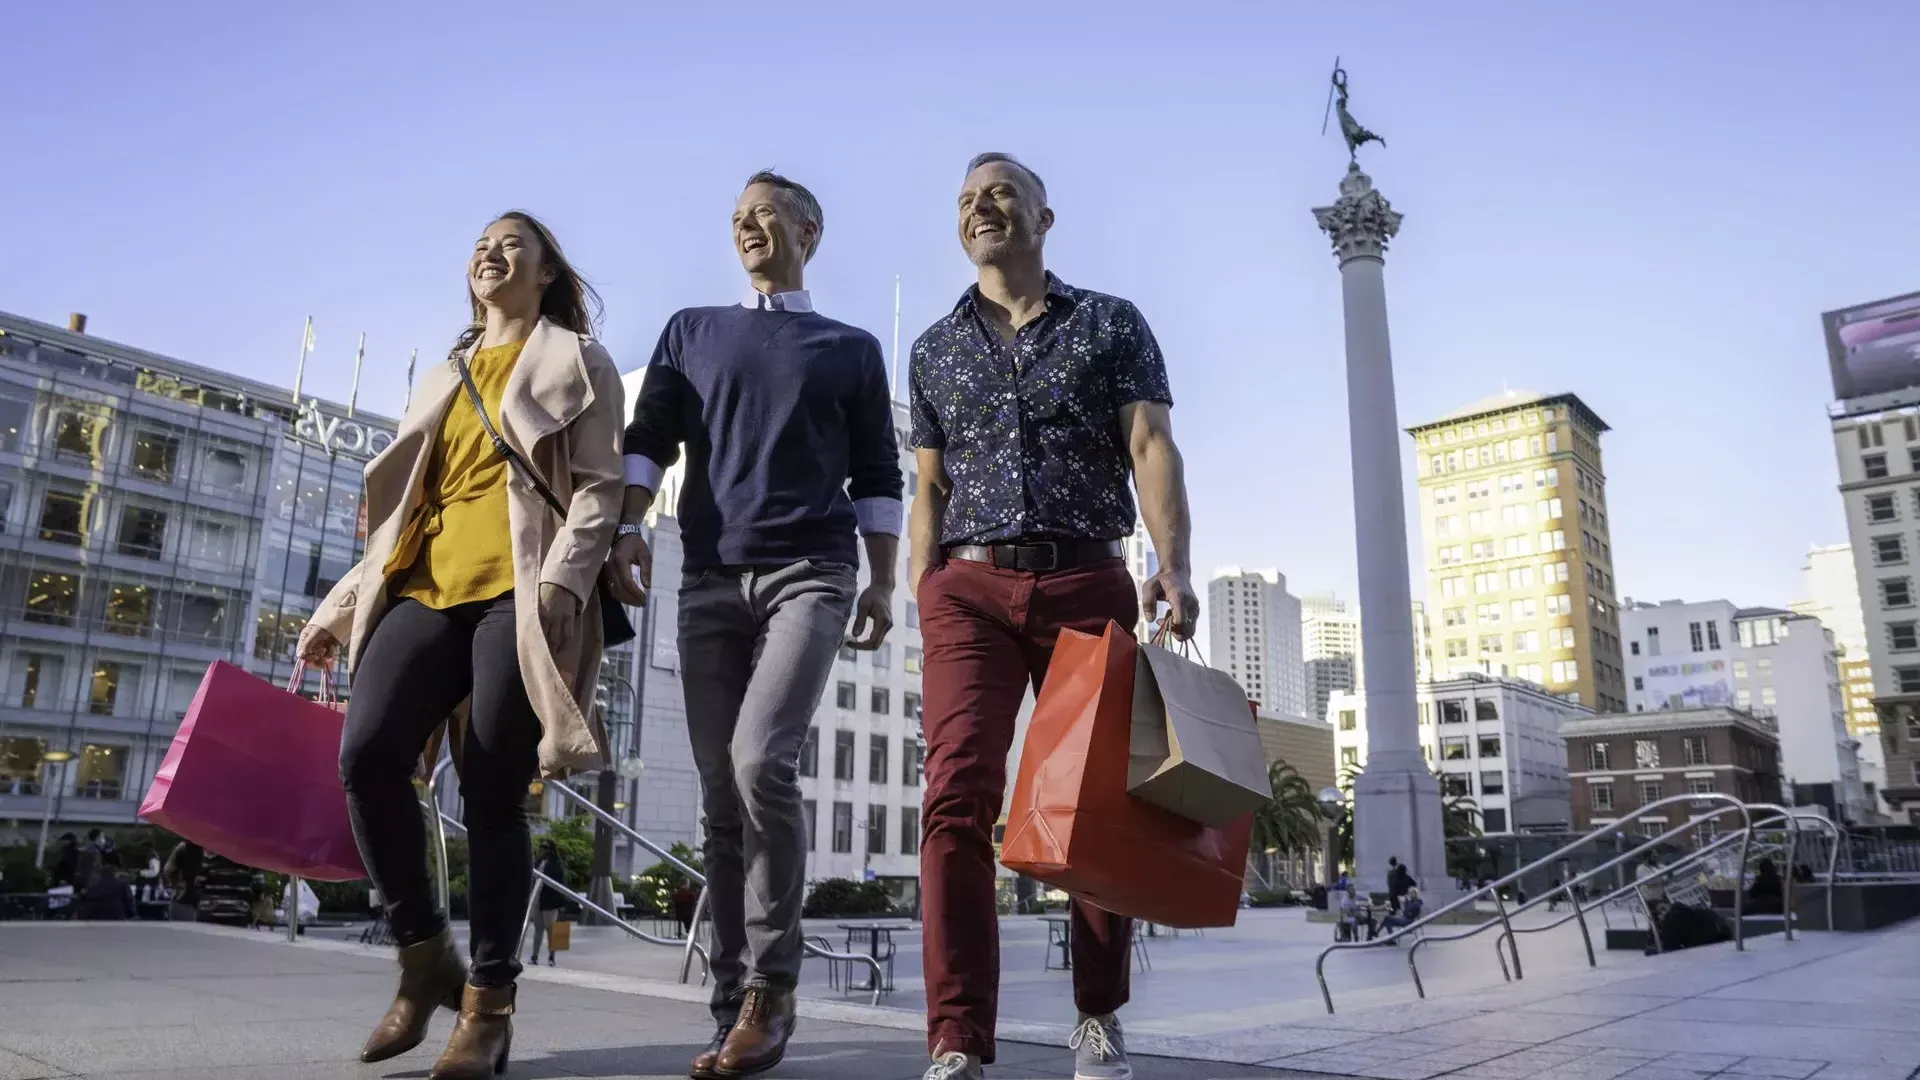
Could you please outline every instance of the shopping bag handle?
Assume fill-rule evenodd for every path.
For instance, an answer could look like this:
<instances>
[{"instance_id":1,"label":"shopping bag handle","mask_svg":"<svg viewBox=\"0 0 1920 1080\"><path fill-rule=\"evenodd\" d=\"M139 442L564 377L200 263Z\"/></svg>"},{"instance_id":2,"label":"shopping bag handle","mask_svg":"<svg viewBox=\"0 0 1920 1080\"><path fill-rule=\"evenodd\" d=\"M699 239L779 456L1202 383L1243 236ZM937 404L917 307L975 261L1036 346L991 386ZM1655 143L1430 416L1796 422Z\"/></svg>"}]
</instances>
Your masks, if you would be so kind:
<instances>
[{"instance_id":1,"label":"shopping bag handle","mask_svg":"<svg viewBox=\"0 0 1920 1080\"><path fill-rule=\"evenodd\" d=\"M1192 638L1175 639L1176 644L1169 644L1167 639L1170 633L1169 624L1170 620L1163 619L1159 624L1150 638L1148 644L1166 649L1184 658L1206 665L1206 660Z\"/></svg>"},{"instance_id":2,"label":"shopping bag handle","mask_svg":"<svg viewBox=\"0 0 1920 1080\"><path fill-rule=\"evenodd\" d=\"M326 704L337 703L337 693L331 663L315 665L320 673L319 696L315 699L317 703ZM298 693L308 666L305 660L296 659L287 688L288 692Z\"/></svg>"}]
</instances>

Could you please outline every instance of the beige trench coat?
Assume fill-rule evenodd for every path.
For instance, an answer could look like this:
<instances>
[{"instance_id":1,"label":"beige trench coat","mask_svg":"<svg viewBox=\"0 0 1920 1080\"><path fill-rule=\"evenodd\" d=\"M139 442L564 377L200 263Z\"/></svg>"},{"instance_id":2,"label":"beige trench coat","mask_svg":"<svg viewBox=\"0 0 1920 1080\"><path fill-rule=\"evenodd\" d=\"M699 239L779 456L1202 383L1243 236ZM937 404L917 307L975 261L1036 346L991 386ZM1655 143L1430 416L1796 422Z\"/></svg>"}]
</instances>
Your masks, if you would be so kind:
<instances>
[{"instance_id":1,"label":"beige trench coat","mask_svg":"<svg viewBox=\"0 0 1920 1080\"><path fill-rule=\"evenodd\" d=\"M514 567L518 658L531 702L543 726L538 758L541 776L554 778L609 760L607 736L594 705L603 645L597 583L621 515L624 486L620 448L625 406L623 385L608 352L597 343L542 319L528 340L505 387L495 422L505 440L538 472L569 511L562 523L537 491L509 469L509 517ZM382 572L406 524L422 501L430 456L448 408L470 408L452 360L433 366L421 377L392 444L366 466L365 474L367 544L363 559L342 577L309 620L345 644L349 671L355 666L389 604L389 583ZM582 600L582 629L559 654L549 646L539 620L539 586L550 583L563 587ZM457 762L466 713L464 703L450 719ZM436 734L427 751L436 755L440 736Z\"/></svg>"}]
</instances>

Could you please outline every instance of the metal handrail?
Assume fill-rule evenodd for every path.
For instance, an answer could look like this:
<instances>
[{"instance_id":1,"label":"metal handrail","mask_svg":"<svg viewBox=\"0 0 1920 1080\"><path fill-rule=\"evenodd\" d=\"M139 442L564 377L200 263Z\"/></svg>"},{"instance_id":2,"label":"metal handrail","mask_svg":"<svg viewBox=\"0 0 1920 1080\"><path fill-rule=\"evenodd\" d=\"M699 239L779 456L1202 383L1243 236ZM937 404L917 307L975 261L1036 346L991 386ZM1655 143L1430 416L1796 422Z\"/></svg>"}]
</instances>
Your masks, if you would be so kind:
<instances>
[{"instance_id":1,"label":"metal handrail","mask_svg":"<svg viewBox=\"0 0 1920 1080\"><path fill-rule=\"evenodd\" d=\"M1695 801L1719 801L1730 805L1706 817L1693 819L1686 824L1606 864L1604 869L1665 841L1668 837L1731 810L1739 812L1750 837L1751 815L1745 804L1729 795L1713 793L1697 795L1677 795L1644 806L1495 881L1471 890L1452 902L1385 937L1366 942L1334 943L1320 953L1316 961L1315 972L1328 1013L1335 1012L1323 964L1332 952L1380 946L1394 942L1434 922L1446 914L1469 906L1485 895L1491 894L1499 920L1504 929L1511 931L1510 916L1500 890L1541 867L1559 860L1588 843L1616 832L1620 827L1649 812L1669 805ZM1413 963L1418 946L1427 940L1423 935L1407 955L1417 990L1423 999L1424 991ZM1457 940L1485 929L1486 924L1468 934L1440 940ZM1519 957L1516 950L1514 956L1516 977L1520 971ZM1736 948L1745 948L1736 929ZM1586 881L1597 869L1575 880ZM1736 916L1740 898L1736 893Z\"/></svg>"},{"instance_id":2,"label":"metal handrail","mask_svg":"<svg viewBox=\"0 0 1920 1080\"><path fill-rule=\"evenodd\" d=\"M1550 907L1554 897L1564 893L1576 909L1556 920L1538 926L1520 927L1502 933L1495 941L1496 957L1507 980L1512 981L1503 948L1511 949L1510 937L1555 929L1581 916L1584 930L1584 912L1599 909L1629 894L1637 894L1646 880L1637 880L1621 886L1596 900L1588 900L1583 908L1571 882L1549 891L1542 898ZM1742 838L1742 831L1734 831L1717 838L1704 847L1675 862L1659 868L1652 877L1670 876L1706 860L1709 856ZM1597 967L1597 959L1593 950L1590 935L1585 935L1587 954L1590 967ZM1755 831L1787 819L1782 814L1753 825Z\"/></svg>"},{"instance_id":3,"label":"metal handrail","mask_svg":"<svg viewBox=\"0 0 1920 1080\"><path fill-rule=\"evenodd\" d=\"M600 820L627 836L700 885L702 889L701 898L697 904L687 941L689 954L697 947L693 943L703 910L708 904L706 876L692 868L583 795L563 783L553 787ZM832 962L859 963L866 965L872 973L873 1005L878 1006L886 990L882 966L876 958L858 953L841 953L822 949L803 940L803 948L807 953ZM690 961L683 960L681 982L688 981Z\"/></svg>"},{"instance_id":4,"label":"metal handrail","mask_svg":"<svg viewBox=\"0 0 1920 1080\"><path fill-rule=\"evenodd\" d=\"M1743 836L1743 861L1750 842L1752 829L1750 808L1730 796L1720 796L1732 805L1692 819L1645 840L1630 851L1623 852L1562 884L1563 890L1594 879L1603 873L1628 862L1731 810L1740 810L1747 823L1736 834ZM1474 936L1493 925L1487 922L1463 933L1439 937L1423 937L1408 951L1408 964L1418 992L1424 998L1424 988L1417 969L1417 956L1420 946L1430 941L1458 941ZM1618 827L1640 814L1672 801L1692 801L1706 798L1698 795L1681 795L1646 806L1569 846L1574 846L1605 831L1618 832ZM1503 930L1513 962L1512 979L1523 979L1523 972L1510 918L1502 920ZM1576 913L1590 957L1592 953L1590 929L1586 923L1583 909L1576 904ZM1524 902L1510 914L1517 914L1545 902L1556 890L1550 890L1545 894ZM1744 950L1744 934L1736 927L1735 938L1736 948ZM1563 848L1561 852L1536 862L1533 867L1557 858L1569 848ZM1736 917L1740 904L1736 897Z\"/></svg>"},{"instance_id":5,"label":"metal handrail","mask_svg":"<svg viewBox=\"0 0 1920 1080\"><path fill-rule=\"evenodd\" d=\"M536 868L532 872L535 879L605 918L630 935L646 943L677 948L683 943L678 939L667 939L640 930L617 915ZM536 888L523 921L520 940L523 940L534 913L538 898L538 889ZM705 949L696 945L695 948L702 961L704 972L702 983L711 975L711 964ZM465 834L465 825L436 810L444 825L451 825Z\"/></svg>"}]
</instances>

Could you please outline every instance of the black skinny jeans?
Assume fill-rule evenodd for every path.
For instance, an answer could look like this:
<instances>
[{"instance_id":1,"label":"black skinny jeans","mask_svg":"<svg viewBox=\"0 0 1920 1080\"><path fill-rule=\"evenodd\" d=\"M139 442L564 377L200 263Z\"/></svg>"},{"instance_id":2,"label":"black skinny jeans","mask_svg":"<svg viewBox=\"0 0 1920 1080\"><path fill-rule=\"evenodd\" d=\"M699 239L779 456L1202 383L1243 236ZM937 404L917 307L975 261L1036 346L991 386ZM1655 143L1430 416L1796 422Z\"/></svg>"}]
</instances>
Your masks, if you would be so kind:
<instances>
[{"instance_id":1,"label":"black skinny jeans","mask_svg":"<svg viewBox=\"0 0 1920 1080\"><path fill-rule=\"evenodd\" d=\"M511 984L521 970L517 949L530 896L532 855L525 804L543 730L527 695L516 651L515 608L511 594L438 611L411 599L399 600L380 620L361 656L345 721L340 765L358 848L386 903L386 916L401 947L432 938L448 926L429 878L425 819L410 779L430 733L470 694L470 720L459 771L469 845L470 983L487 988Z\"/></svg>"}]
</instances>

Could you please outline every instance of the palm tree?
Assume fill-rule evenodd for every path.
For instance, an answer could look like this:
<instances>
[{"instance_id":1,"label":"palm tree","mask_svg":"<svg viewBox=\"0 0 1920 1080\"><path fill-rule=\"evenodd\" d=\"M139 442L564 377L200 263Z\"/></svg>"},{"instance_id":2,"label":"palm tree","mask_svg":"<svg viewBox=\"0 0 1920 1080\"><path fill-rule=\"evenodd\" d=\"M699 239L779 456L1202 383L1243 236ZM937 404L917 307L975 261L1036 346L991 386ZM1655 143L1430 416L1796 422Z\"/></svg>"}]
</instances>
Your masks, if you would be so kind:
<instances>
[{"instance_id":1,"label":"palm tree","mask_svg":"<svg viewBox=\"0 0 1920 1080\"><path fill-rule=\"evenodd\" d=\"M1255 871L1264 883L1271 884L1273 856L1277 853L1292 856L1302 855L1319 847L1321 812L1317 797L1306 780L1286 762L1277 760L1270 764L1267 776L1273 800L1257 811L1254 816L1251 850L1259 854L1264 872Z\"/></svg>"}]
</instances>

